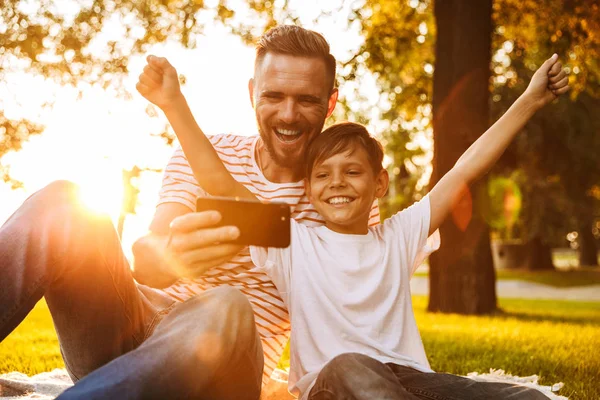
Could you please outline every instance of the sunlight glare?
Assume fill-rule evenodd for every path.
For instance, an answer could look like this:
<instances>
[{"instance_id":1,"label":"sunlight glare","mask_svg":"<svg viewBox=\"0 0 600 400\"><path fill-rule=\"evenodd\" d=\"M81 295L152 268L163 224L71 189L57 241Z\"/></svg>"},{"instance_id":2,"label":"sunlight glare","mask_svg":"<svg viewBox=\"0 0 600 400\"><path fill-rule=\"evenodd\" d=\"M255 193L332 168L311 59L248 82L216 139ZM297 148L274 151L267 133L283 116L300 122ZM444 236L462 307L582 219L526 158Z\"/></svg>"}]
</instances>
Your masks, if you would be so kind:
<instances>
[{"instance_id":1,"label":"sunlight glare","mask_svg":"<svg viewBox=\"0 0 600 400\"><path fill-rule=\"evenodd\" d=\"M122 188L119 181L114 179L110 179L100 171L94 175L93 179L78 180L78 184L80 188L79 193L79 197L82 203L93 212L101 214L107 214L111 216L114 221L118 217L121 209L122 201Z\"/></svg>"}]
</instances>

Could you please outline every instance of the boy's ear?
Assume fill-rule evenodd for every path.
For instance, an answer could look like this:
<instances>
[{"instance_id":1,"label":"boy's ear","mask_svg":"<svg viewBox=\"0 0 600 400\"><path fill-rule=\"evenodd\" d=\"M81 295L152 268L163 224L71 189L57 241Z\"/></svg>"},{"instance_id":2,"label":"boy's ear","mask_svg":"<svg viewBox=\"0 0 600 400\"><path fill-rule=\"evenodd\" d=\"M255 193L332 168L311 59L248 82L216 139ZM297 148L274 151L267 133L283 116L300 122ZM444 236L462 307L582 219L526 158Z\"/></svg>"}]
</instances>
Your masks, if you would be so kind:
<instances>
[{"instance_id":1,"label":"boy's ear","mask_svg":"<svg viewBox=\"0 0 600 400\"><path fill-rule=\"evenodd\" d=\"M376 187L375 194L377 198L379 198L383 197L386 193L388 189L389 183L389 176L388 172L384 167L378 174L375 179L376 183Z\"/></svg>"},{"instance_id":2,"label":"boy's ear","mask_svg":"<svg viewBox=\"0 0 600 400\"><path fill-rule=\"evenodd\" d=\"M331 116L334 110L337 103L339 93L337 88L334 88L331 93L328 100L328 106L327 117Z\"/></svg>"},{"instance_id":3,"label":"boy's ear","mask_svg":"<svg viewBox=\"0 0 600 400\"><path fill-rule=\"evenodd\" d=\"M248 82L248 88L250 100L251 103L253 108L254 108L254 79L252 78L250 78Z\"/></svg>"}]
</instances>

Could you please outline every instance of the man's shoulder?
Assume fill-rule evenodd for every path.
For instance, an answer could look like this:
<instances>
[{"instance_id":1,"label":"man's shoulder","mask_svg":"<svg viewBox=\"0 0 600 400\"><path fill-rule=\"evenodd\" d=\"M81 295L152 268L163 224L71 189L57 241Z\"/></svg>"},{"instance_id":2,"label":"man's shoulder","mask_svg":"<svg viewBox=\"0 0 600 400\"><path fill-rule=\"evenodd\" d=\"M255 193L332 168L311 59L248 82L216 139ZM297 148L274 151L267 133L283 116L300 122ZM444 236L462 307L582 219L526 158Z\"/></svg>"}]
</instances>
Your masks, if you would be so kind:
<instances>
[{"instance_id":1,"label":"man's shoulder","mask_svg":"<svg viewBox=\"0 0 600 400\"><path fill-rule=\"evenodd\" d=\"M249 149L257 138L256 134L252 136L248 136L233 134L220 134L216 135L207 136L214 147L222 150L227 149L238 150Z\"/></svg>"}]
</instances>

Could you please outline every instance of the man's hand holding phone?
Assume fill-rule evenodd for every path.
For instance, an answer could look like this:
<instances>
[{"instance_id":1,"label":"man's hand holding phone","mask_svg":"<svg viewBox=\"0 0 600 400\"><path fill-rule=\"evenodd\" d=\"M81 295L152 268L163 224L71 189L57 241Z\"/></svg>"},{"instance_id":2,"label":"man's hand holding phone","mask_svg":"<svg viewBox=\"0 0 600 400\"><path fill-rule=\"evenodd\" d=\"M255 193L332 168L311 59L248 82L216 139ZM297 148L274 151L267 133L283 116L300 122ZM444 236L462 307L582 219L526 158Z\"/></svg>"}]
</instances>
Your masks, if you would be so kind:
<instances>
[{"instance_id":1,"label":"man's hand holding phone","mask_svg":"<svg viewBox=\"0 0 600 400\"><path fill-rule=\"evenodd\" d=\"M234 226L217 226L222 218L218 211L210 210L185 214L174 219L170 226L170 233L166 247L175 259L175 273L181 277L195 278L202 275L211 268L228 261L245 246L229 243L239 238L240 230Z\"/></svg>"}]
</instances>

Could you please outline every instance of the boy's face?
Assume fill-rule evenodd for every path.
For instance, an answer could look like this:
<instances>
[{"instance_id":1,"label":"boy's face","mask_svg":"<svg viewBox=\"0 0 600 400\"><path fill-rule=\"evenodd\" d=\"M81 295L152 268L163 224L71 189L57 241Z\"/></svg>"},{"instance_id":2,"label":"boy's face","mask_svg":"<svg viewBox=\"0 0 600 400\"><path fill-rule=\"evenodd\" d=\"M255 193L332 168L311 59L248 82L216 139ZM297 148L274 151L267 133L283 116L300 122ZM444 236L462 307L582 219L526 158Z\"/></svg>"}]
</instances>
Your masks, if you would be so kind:
<instances>
[{"instance_id":1,"label":"boy's face","mask_svg":"<svg viewBox=\"0 0 600 400\"><path fill-rule=\"evenodd\" d=\"M383 196L387 189L389 181L387 171L383 168L376 176L369 162L366 150L360 146L355 146L347 151L335 155L315 165L311 174L306 183L306 188L309 199L316 209L325 219L327 227L335 232L349 234L367 234L369 216L374 200Z\"/></svg>"}]
</instances>

